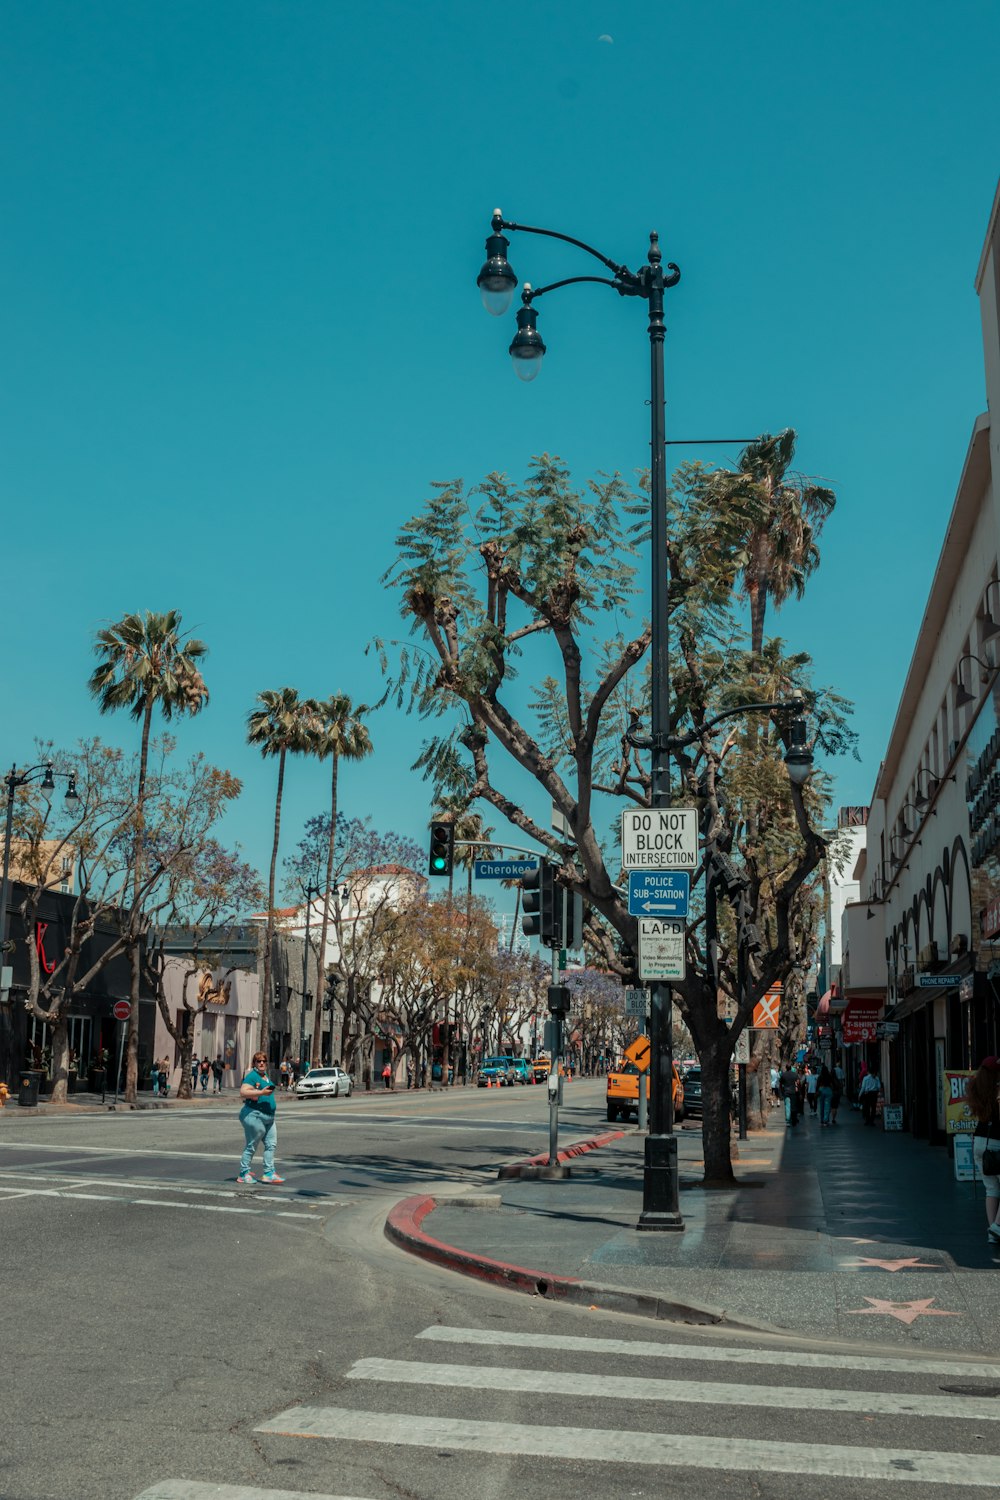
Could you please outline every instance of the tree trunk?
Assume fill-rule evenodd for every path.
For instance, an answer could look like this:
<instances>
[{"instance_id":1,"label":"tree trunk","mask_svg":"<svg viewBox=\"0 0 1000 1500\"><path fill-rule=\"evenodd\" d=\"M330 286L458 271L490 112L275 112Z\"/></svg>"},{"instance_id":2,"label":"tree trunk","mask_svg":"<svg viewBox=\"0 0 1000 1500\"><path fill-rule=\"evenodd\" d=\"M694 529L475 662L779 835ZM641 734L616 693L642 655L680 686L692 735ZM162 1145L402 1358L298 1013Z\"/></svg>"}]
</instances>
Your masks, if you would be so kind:
<instances>
[{"instance_id":1,"label":"tree trunk","mask_svg":"<svg viewBox=\"0 0 1000 1500\"><path fill-rule=\"evenodd\" d=\"M142 880L142 859L144 827L144 807L153 698L150 693L144 709L136 803L136 840L133 875L133 904L130 919L133 935L129 948L130 970L130 997L131 1009L127 1025L126 1055L125 1102L134 1103L137 1095L138 1071L139 1003L141 980L140 938L138 934L137 916Z\"/></svg>"},{"instance_id":2,"label":"tree trunk","mask_svg":"<svg viewBox=\"0 0 1000 1500\"><path fill-rule=\"evenodd\" d=\"M751 621L751 646L752 654L756 662L760 663L763 653L764 625L768 590L766 580L756 579L748 583L747 591L749 596Z\"/></svg>"},{"instance_id":3,"label":"tree trunk","mask_svg":"<svg viewBox=\"0 0 1000 1500\"><path fill-rule=\"evenodd\" d=\"M323 1008L325 1001L326 948L329 923L329 906L335 859L335 847L338 804L338 776L339 756L335 747L332 754L331 799L331 821L324 888L324 896L319 951L318 982L324 991L317 1005L313 1036L312 1057L312 1066L319 1066L321 1060ZM333 1039L335 1027L335 1017L331 1000L330 1023L331 1051L331 1063L333 1060Z\"/></svg>"},{"instance_id":4,"label":"tree trunk","mask_svg":"<svg viewBox=\"0 0 1000 1500\"><path fill-rule=\"evenodd\" d=\"M68 1095L69 1050L68 1033L68 1021L60 1005L58 1013L49 1021L51 1041L51 1100L56 1103L65 1103Z\"/></svg>"},{"instance_id":5,"label":"tree trunk","mask_svg":"<svg viewBox=\"0 0 1000 1500\"><path fill-rule=\"evenodd\" d=\"M717 1038L698 1048L702 1072L703 1140L704 1178L705 1183L728 1183L734 1180L731 1156L731 1122L729 1078L730 1046L727 1038Z\"/></svg>"},{"instance_id":6,"label":"tree trunk","mask_svg":"<svg viewBox=\"0 0 1000 1500\"><path fill-rule=\"evenodd\" d=\"M262 989L260 997L260 1032L258 1045L270 1064L270 1022L272 991L272 947L274 932L274 911L276 866L279 846L281 810L286 751L283 747L279 753L278 779L275 805L273 842L269 873L268 897Z\"/></svg>"}]
</instances>

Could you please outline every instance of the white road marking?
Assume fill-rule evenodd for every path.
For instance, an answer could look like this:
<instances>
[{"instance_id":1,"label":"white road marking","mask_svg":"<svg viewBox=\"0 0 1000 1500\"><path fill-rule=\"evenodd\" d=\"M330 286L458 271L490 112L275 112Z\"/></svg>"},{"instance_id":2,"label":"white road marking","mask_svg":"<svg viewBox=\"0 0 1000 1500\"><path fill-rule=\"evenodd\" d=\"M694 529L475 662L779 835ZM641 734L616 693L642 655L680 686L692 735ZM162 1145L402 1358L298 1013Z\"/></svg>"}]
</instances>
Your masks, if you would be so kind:
<instances>
[{"instance_id":1,"label":"white road marking","mask_svg":"<svg viewBox=\"0 0 1000 1500\"><path fill-rule=\"evenodd\" d=\"M154 1485L137 1496L135 1500L357 1500L357 1497L332 1496L309 1492L290 1491L239 1485L221 1485L176 1479L170 1479Z\"/></svg>"},{"instance_id":2,"label":"white road marking","mask_svg":"<svg viewBox=\"0 0 1000 1500\"><path fill-rule=\"evenodd\" d=\"M592 1460L610 1464L682 1467L699 1469L792 1474L996 1488L995 1466L985 1454L854 1447L822 1443L796 1443L643 1432L453 1419L437 1414L426 1417L391 1412L302 1406L293 1408L256 1427L257 1432L285 1436L360 1441L545 1459Z\"/></svg>"},{"instance_id":3,"label":"white road marking","mask_svg":"<svg viewBox=\"0 0 1000 1500\"><path fill-rule=\"evenodd\" d=\"M91 1146L74 1143L61 1145L45 1143L0 1141L0 1150L14 1150L48 1152L56 1153L64 1157L85 1153L106 1157L135 1156L185 1160L238 1162L242 1145L237 1150L234 1136L234 1149L225 1153L215 1153L135 1147Z\"/></svg>"},{"instance_id":4,"label":"white road marking","mask_svg":"<svg viewBox=\"0 0 1000 1500\"><path fill-rule=\"evenodd\" d=\"M228 1189L220 1187L192 1187L177 1181L169 1181L128 1178L104 1179L53 1170L45 1172L32 1172L26 1169L0 1170L0 1191L5 1190L8 1182L12 1188L18 1183L45 1183L80 1189L94 1187L116 1187L167 1192L189 1195L237 1198L244 1196L243 1192L236 1188Z\"/></svg>"},{"instance_id":5,"label":"white road marking","mask_svg":"<svg viewBox=\"0 0 1000 1500\"><path fill-rule=\"evenodd\" d=\"M886 1373L925 1374L1000 1379L1000 1364L932 1358L927 1359L800 1352L772 1349L763 1352L741 1347L668 1343L624 1339L496 1331L434 1325L415 1336L420 1339L438 1342L494 1347L532 1348L582 1353L604 1358L610 1355L631 1358L656 1358L749 1365L758 1370L763 1366Z\"/></svg>"},{"instance_id":6,"label":"white road marking","mask_svg":"<svg viewBox=\"0 0 1000 1500\"><path fill-rule=\"evenodd\" d=\"M983 1400L941 1395L914 1395L878 1392L678 1380L647 1377L425 1363L376 1358L359 1359L346 1373L350 1379L495 1391L637 1401L665 1401L688 1404L767 1408L779 1410L968 1419L986 1422L1000 1421L1000 1403L989 1398Z\"/></svg>"},{"instance_id":7,"label":"white road marking","mask_svg":"<svg viewBox=\"0 0 1000 1500\"><path fill-rule=\"evenodd\" d=\"M118 1194L103 1194L60 1188L36 1188L24 1190L10 1196L20 1198L34 1197L120 1203L129 1206L148 1206L190 1211L264 1215L277 1217L316 1220L316 1211L291 1211L262 1206L237 1206L184 1202L175 1202L165 1199L153 1199L129 1197ZM323 1206L328 1207L340 1206L334 1201L328 1201Z\"/></svg>"}]
</instances>

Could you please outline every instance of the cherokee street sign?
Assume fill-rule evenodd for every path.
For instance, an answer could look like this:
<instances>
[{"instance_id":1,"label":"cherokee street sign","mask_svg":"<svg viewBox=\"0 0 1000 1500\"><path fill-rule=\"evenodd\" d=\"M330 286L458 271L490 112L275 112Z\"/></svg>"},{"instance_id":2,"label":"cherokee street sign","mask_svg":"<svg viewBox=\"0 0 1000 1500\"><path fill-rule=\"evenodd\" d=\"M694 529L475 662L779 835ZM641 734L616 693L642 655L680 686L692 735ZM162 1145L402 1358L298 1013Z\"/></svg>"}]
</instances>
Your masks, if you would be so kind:
<instances>
[{"instance_id":1,"label":"cherokee street sign","mask_svg":"<svg viewBox=\"0 0 1000 1500\"><path fill-rule=\"evenodd\" d=\"M661 916L666 917L687 918L688 912L690 885L690 876L687 871L658 869L652 870L629 871L629 915L641 917Z\"/></svg>"},{"instance_id":2,"label":"cherokee street sign","mask_svg":"<svg viewBox=\"0 0 1000 1500\"><path fill-rule=\"evenodd\" d=\"M495 860L477 859L474 863L474 869L475 877L479 879L518 879L536 868L536 862L532 861L510 860Z\"/></svg>"},{"instance_id":3,"label":"cherokee street sign","mask_svg":"<svg viewBox=\"0 0 1000 1500\"><path fill-rule=\"evenodd\" d=\"M683 980L686 976L685 951L685 923L681 920L644 919L639 921L639 973L642 980L663 981Z\"/></svg>"},{"instance_id":4,"label":"cherokee street sign","mask_svg":"<svg viewBox=\"0 0 1000 1500\"><path fill-rule=\"evenodd\" d=\"M623 869L680 869L690 871L698 868L698 815L695 809L627 809L622 815L621 853Z\"/></svg>"}]
</instances>

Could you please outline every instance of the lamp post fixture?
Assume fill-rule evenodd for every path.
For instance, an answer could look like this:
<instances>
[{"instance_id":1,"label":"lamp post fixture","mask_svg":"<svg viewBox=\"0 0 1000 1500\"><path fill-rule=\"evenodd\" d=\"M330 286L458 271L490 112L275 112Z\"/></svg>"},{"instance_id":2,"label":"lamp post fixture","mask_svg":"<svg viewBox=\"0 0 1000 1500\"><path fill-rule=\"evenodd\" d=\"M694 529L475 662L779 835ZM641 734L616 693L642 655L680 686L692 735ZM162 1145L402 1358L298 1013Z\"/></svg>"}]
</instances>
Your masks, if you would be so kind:
<instances>
[{"instance_id":1,"label":"lamp post fixture","mask_svg":"<svg viewBox=\"0 0 1000 1500\"><path fill-rule=\"evenodd\" d=\"M55 777L65 778L68 784L63 799L72 810L79 800L74 773L56 772L52 761L47 761L20 771L15 764L3 779L7 797L2 873L0 885L0 966L4 965L7 954L8 928L9 874L16 790L25 785L39 780L40 789L50 801L55 789Z\"/></svg>"},{"instance_id":2,"label":"lamp post fixture","mask_svg":"<svg viewBox=\"0 0 1000 1500\"><path fill-rule=\"evenodd\" d=\"M623 297L639 297L648 304L648 335L650 348L651 474L651 659L652 733L650 742L653 809L669 807L669 700L670 688L668 604L669 568L666 528L666 470L664 400L664 291L680 281L680 269L671 261L664 269L657 233L651 232L646 264L635 273L580 240L561 233L505 220L499 209L494 211L484 264L477 280L487 312L499 316L509 308L518 279L506 258L509 241L503 231L537 234L577 246L611 271L613 277L575 276L535 289L524 285L517 320L517 330L509 350L518 377L528 382L536 377L547 348L538 332L536 304L541 296L567 285L589 283L606 285ZM680 1212L677 1143L673 1130L672 1090L671 995L669 986L655 982L651 987L651 1051L650 1082L653 1087L653 1117L645 1145L642 1228L672 1230L684 1228Z\"/></svg>"},{"instance_id":3,"label":"lamp post fixture","mask_svg":"<svg viewBox=\"0 0 1000 1500\"><path fill-rule=\"evenodd\" d=\"M320 888L310 883L302 887L306 906L305 936L304 943L302 991L302 1006L300 1020L300 1047L299 1052L300 1066L306 1062L306 1002L309 994L308 988L309 938L310 931L312 900L320 894ZM315 1009L313 1025L318 1024ZM319 1017L319 1024L322 1025L321 1011Z\"/></svg>"}]
</instances>

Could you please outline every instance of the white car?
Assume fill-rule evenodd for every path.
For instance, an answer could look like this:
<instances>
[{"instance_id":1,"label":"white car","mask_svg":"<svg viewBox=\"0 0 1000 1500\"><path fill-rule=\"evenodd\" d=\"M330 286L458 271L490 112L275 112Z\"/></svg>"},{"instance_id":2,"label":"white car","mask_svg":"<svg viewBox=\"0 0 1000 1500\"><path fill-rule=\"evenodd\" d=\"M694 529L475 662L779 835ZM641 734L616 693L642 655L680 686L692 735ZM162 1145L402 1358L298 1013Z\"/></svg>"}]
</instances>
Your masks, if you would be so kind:
<instances>
[{"instance_id":1,"label":"white car","mask_svg":"<svg viewBox=\"0 0 1000 1500\"><path fill-rule=\"evenodd\" d=\"M339 1067L316 1067L300 1079L295 1088L296 1095L300 1097L321 1096L334 1097L351 1095L353 1087L353 1081L350 1075Z\"/></svg>"}]
</instances>

